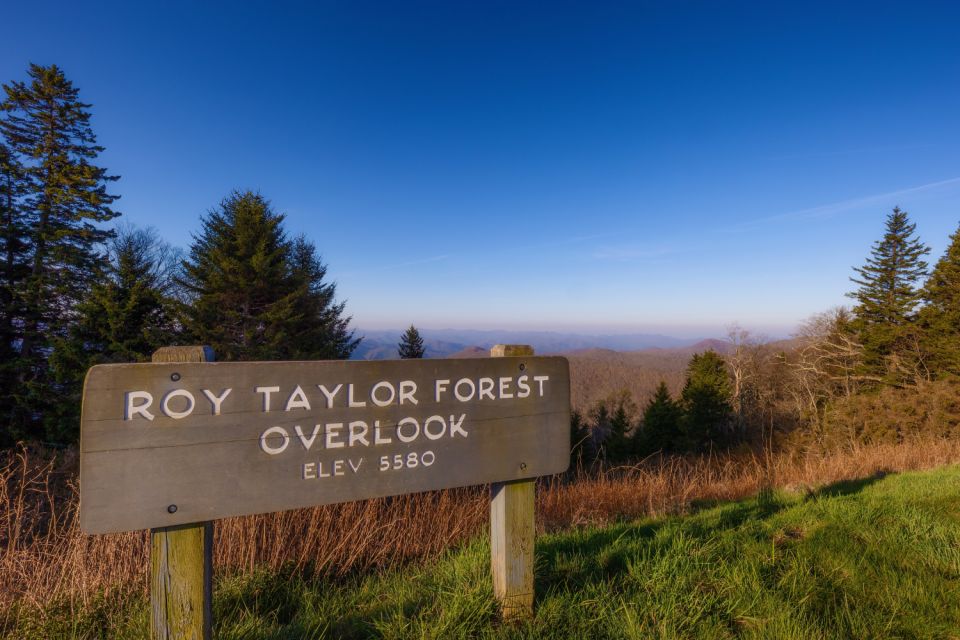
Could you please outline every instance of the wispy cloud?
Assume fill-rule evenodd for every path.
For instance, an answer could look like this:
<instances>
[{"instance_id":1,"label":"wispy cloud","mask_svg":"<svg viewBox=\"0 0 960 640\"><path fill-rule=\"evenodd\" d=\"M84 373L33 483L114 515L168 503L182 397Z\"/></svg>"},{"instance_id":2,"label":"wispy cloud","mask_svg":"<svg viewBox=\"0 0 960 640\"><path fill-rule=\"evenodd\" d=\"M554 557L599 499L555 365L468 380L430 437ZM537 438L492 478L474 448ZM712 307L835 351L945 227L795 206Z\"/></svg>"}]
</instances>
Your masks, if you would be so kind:
<instances>
[{"instance_id":1,"label":"wispy cloud","mask_svg":"<svg viewBox=\"0 0 960 640\"><path fill-rule=\"evenodd\" d=\"M735 231L744 230L768 223L784 221L823 218L877 204L881 204L905 195L934 190L940 188L954 186L960 186L960 177L947 179L893 191L876 194L845 200L760 218L737 225L730 230Z\"/></svg>"}]
</instances>

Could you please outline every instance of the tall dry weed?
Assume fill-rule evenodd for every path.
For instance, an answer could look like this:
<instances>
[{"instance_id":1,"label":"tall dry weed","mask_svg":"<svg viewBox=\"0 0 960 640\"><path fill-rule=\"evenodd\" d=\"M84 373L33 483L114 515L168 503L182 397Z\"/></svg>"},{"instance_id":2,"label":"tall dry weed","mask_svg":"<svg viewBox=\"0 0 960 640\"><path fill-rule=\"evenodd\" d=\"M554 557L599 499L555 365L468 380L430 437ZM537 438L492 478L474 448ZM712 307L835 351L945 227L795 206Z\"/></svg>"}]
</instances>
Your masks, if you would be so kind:
<instances>
[{"instance_id":1,"label":"tall dry weed","mask_svg":"<svg viewBox=\"0 0 960 640\"><path fill-rule=\"evenodd\" d=\"M632 466L543 479L537 494L538 525L541 531L684 511L696 500L733 500L773 487L811 490L828 483L870 476L878 472L923 469L960 461L960 440L928 439L893 445L880 444L827 453L785 454L727 454L685 458L657 457ZM0 454L0 609L16 603L41 609L54 599L81 609L99 595L121 599L141 596L145 591L149 558L146 532L90 536L79 531L76 454L22 447ZM257 567L291 566L327 574L339 574L431 557L480 533L486 527L488 502L486 488L466 488L222 520L216 523L214 564L219 574L249 571Z\"/></svg>"}]
</instances>

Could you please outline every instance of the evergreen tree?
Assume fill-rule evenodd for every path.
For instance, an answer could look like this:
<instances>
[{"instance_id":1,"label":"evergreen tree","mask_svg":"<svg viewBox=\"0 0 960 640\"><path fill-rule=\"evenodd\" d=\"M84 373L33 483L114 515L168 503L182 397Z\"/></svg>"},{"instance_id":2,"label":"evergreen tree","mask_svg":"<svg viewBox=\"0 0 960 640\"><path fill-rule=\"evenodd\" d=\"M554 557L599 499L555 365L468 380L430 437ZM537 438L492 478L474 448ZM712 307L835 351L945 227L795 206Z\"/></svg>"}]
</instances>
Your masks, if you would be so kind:
<instances>
[{"instance_id":1,"label":"evergreen tree","mask_svg":"<svg viewBox=\"0 0 960 640\"><path fill-rule=\"evenodd\" d=\"M632 437L633 427L630 417L631 413L635 411L635 405L628 391L623 391L612 399L613 409L610 416L610 432L606 442L607 460L614 462L622 461L628 458L634 453Z\"/></svg>"},{"instance_id":2,"label":"evergreen tree","mask_svg":"<svg viewBox=\"0 0 960 640\"><path fill-rule=\"evenodd\" d=\"M93 163L103 148L97 145L90 123L89 105L80 101L78 91L57 66L29 66L29 82L15 82L3 86L5 97L1 107L7 117L0 121L0 136L22 165L24 191L15 215L20 217L14 228L8 226L7 242L17 234L26 244L26 272L15 286L18 303L13 309L21 316L16 319L17 394L12 394L1 419L10 425L16 437L41 436L38 417L46 411L57 394L49 375L48 359L53 339L64 336L74 317L74 308L104 264L100 245L113 234L98 225L119 215L109 207L117 197L106 192L108 182L118 179Z\"/></svg>"},{"instance_id":3,"label":"evergreen tree","mask_svg":"<svg viewBox=\"0 0 960 640\"><path fill-rule=\"evenodd\" d=\"M930 365L936 375L952 374L960 377L960 226L951 237L951 242L943 256L938 261L926 282L922 292L925 304L920 313L921 325L924 331L924 347L930 358Z\"/></svg>"},{"instance_id":4,"label":"evergreen tree","mask_svg":"<svg viewBox=\"0 0 960 640\"><path fill-rule=\"evenodd\" d=\"M704 450L715 445L728 444L733 417L733 411L730 403L732 390L729 374L723 358L713 350L708 350L691 358L686 371L686 382L681 394L681 405L684 411L683 420L683 437L686 447L695 450Z\"/></svg>"},{"instance_id":5,"label":"evergreen tree","mask_svg":"<svg viewBox=\"0 0 960 640\"><path fill-rule=\"evenodd\" d=\"M622 390L598 402L591 412L593 423L591 433L596 449L602 458L610 462L618 462L627 458L633 453L633 449L631 437L633 429L631 418L636 412L636 406L629 391Z\"/></svg>"},{"instance_id":6,"label":"evergreen tree","mask_svg":"<svg viewBox=\"0 0 960 640\"><path fill-rule=\"evenodd\" d=\"M294 240L292 250L292 265L294 281L298 287L295 298L298 313L288 319L290 333L298 344L295 350L291 351L290 357L314 359L348 359L360 341L349 327L350 317L345 315L345 302L336 302L336 284L325 280L327 268L318 255L315 246L301 235Z\"/></svg>"},{"instance_id":7,"label":"evergreen tree","mask_svg":"<svg viewBox=\"0 0 960 640\"><path fill-rule=\"evenodd\" d=\"M182 325L194 341L212 346L221 360L341 359L349 357L359 342L348 327L350 317L343 317L344 303L334 303L335 284L323 281L326 271L312 244L302 238L289 241L283 229L284 215L274 212L262 196L249 192L234 192L204 218L200 235L195 238L178 283L183 287L187 302L181 306Z\"/></svg>"},{"instance_id":8,"label":"evergreen tree","mask_svg":"<svg viewBox=\"0 0 960 640\"><path fill-rule=\"evenodd\" d=\"M605 401L598 401L590 410L588 414L589 422L587 426L589 435L588 442L592 458L596 460L606 458L606 447L605 445L611 431L610 419L611 417L609 409Z\"/></svg>"},{"instance_id":9,"label":"evergreen tree","mask_svg":"<svg viewBox=\"0 0 960 640\"><path fill-rule=\"evenodd\" d=\"M27 229L21 210L21 198L26 189L25 177L22 166L6 144L0 139L0 387L6 391L0 398L0 420L9 417L13 408L13 398L17 383L17 373L21 368L18 345L21 333L19 324L22 319L21 286L29 272L29 259ZM0 432L0 441L11 435Z\"/></svg>"},{"instance_id":10,"label":"evergreen tree","mask_svg":"<svg viewBox=\"0 0 960 640\"><path fill-rule=\"evenodd\" d=\"M855 269L857 276L850 279L860 287L849 295L856 300L854 328L863 347L863 362L866 373L892 382L898 374L894 369L895 359L905 357L907 345L915 331L915 310L922 297L918 284L926 274L928 265L922 258L930 252L914 235L916 226L908 220L908 214L897 207L886 218L886 231L882 239L875 242L864 266Z\"/></svg>"},{"instance_id":11,"label":"evergreen tree","mask_svg":"<svg viewBox=\"0 0 960 640\"><path fill-rule=\"evenodd\" d=\"M7 145L0 139L0 335L2 342L0 349L12 351L12 345L16 339L13 324L16 318L20 317L18 301L19 287L29 272L28 231L21 209L21 198L27 187L23 168ZM9 353L3 350L5 356Z\"/></svg>"},{"instance_id":12,"label":"evergreen tree","mask_svg":"<svg viewBox=\"0 0 960 640\"><path fill-rule=\"evenodd\" d=\"M401 337L401 341L398 345L398 354L401 359L418 359L424 357L425 352L423 340L415 326L411 325Z\"/></svg>"},{"instance_id":13,"label":"evergreen tree","mask_svg":"<svg viewBox=\"0 0 960 640\"><path fill-rule=\"evenodd\" d=\"M76 440L83 379L88 368L97 364L117 362L148 362L155 349L176 343L177 332L173 317L171 268L177 254L151 230L124 229L109 245L109 261L100 277L93 285L88 297L77 305L77 320L66 337L56 339L50 362L55 379L61 386L61 402L49 421L48 433L61 442Z\"/></svg>"},{"instance_id":14,"label":"evergreen tree","mask_svg":"<svg viewBox=\"0 0 960 640\"><path fill-rule=\"evenodd\" d=\"M642 428L636 435L638 451L644 455L658 451L674 451L682 448L681 423L683 412L679 404L673 400L665 382L661 381L652 397L644 409L642 421Z\"/></svg>"}]
</instances>

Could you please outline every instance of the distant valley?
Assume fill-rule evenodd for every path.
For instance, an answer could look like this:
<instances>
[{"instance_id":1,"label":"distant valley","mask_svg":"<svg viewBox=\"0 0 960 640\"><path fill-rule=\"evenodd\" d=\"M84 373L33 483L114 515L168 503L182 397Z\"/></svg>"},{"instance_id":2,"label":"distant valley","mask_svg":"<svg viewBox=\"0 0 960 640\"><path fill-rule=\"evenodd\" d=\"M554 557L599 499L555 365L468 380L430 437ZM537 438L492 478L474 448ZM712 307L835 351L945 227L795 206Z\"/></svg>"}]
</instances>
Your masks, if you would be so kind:
<instances>
[{"instance_id":1,"label":"distant valley","mask_svg":"<svg viewBox=\"0 0 960 640\"><path fill-rule=\"evenodd\" d=\"M468 357L487 350L495 344L530 344L538 354L565 353L581 350L600 349L615 351L634 351L654 348L669 349L688 347L697 343L699 339L686 339L654 334L632 334L594 335L541 331L501 331L489 330L423 329L421 333L426 349L426 357ZM389 359L397 357L397 347L402 330L357 330L357 336L364 336L352 359Z\"/></svg>"}]
</instances>

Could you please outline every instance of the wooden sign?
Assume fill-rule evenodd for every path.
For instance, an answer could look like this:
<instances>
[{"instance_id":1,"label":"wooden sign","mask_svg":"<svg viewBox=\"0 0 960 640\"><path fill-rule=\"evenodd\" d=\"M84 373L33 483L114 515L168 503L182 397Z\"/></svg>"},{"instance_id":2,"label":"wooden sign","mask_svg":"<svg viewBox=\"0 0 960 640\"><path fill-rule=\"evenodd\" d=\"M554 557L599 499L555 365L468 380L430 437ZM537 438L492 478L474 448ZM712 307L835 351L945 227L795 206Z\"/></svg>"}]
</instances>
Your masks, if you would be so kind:
<instances>
[{"instance_id":1,"label":"wooden sign","mask_svg":"<svg viewBox=\"0 0 960 640\"><path fill-rule=\"evenodd\" d=\"M84 387L81 429L81 527L87 533L105 533L201 522L213 519L460 486L525 479L565 471L569 458L569 370L566 358L531 356L460 360L342 361L207 363L195 362L101 365L90 369Z\"/></svg>"}]
</instances>

